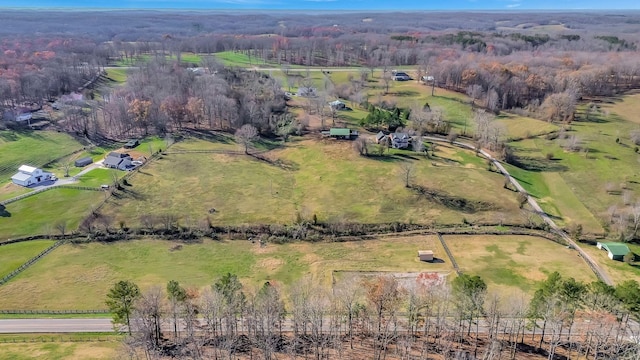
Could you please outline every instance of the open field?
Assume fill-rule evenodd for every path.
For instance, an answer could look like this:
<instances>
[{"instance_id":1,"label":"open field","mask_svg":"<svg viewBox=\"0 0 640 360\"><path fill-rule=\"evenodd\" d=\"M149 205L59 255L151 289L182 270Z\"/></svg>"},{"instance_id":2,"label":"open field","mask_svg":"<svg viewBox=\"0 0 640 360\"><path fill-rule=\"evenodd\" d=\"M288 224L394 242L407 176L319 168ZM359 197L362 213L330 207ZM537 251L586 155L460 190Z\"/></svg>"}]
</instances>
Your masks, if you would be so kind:
<instances>
[{"instance_id":1,"label":"open field","mask_svg":"<svg viewBox=\"0 0 640 360\"><path fill-rule=\"evenodd\" d=\"M46 234L61 233L56 227L57 224L65 223L67 232L77 228L82 218L88 214L92 205L97 204L104 196L103 192L70 189L56 188L7 205L4 216L0 217L0 240L34 234Z\"/></svg>"},{"instance_id":2,"label":"open field","mask_svg":"<svg viewBox=\"0 0 640 360\"><path fill-rule=\"evenodd\" d=\"M271 164L243 155L209 154L168 154L151 164L130 179L130 195L110 199L103 212L118 221L123 220L130 226L137 223L142 214L166 214L168 210L181 217L181 224L196 224L208 218L215 224L262 223L290 223L298 213L309 218L314 214L322 221L389 222L394 221L428 223L459 223L464 216L469 220L522 222L514 193L502 187L503 177L487 170L474 155L446 145L438 145L437 157L431 160L407 151L393 151L386 157L360 157L352 147L354 143L329 140L299 140L263 154L275 162ZM467 198L468 202L484 204L481 210L462 212L458 209L439 204L405 187L400 175L401 165L405 160L414 164L416 184L444 192L453 197ZM190 140L182 144L176 144L174 149L191 148L219 146L226 147L230 144L210 145L199 140ZM211 208L217 209L214 214L208 214Z\"/></svg>"},{"instance_id":3,"label":"open field","mask_svg":"<svg viewBox=\"0 0 640 360\"><path fill-rule=\"evenodd\" d=\"M0 294L5 308L40 309L103 309L106 293L113 284L122 279L131 279L144 289L154 284L163 286L168 281L174 279L186 286L203 287L213 283L216 278L228 272L236 273L250 289L268 280L279 282L287 286L308 274L318 283L330 286L332 271L337 270L362 271L451 271L451 266L436 238L432 236L415 236L411 237L336 243L294 243L281 245L269 244L263 247L256 243L240 240L222 242L206 240L198 244L182 244L178 242L154 240L133 240L107 244L93 243L82 245L64 244L35 264L10 282L0 287ZM433 249L437 257L445 259L444 263L420 263L417 258L418 249Z\"/></svg>"},{"instance_id":4,"label":"open field","mask_svg":"<svg viewBox=\"0 0 640 360\"><path fill-rule=\"evenodd\" d=\"M34 257L47 248L54 244L54 241L48 240L38 240L34 241L22 242L0 246L0 278L10 273L15 270L30 259Z\"/></svg>"},{"instance_id":5,"label":"open field","mask_svg":"<svg viewBox=\"0 0 640 360\"><path fill-rule=\"evenodd\" d=\"M128 69L121 69L111 68L107 70L106 71L106 77L112 81L117 84L121 84L127 81L127 73Z\"/></svg>"},{"instance_id":6,"label":"open field","mask_svg":"<svg viewBox=\"0 0 640 360\"><path fill-rule=\"evenodd\" d=\"M595 245L586 245L586 244L581 247L596 260L600 266L604 268L616 284L618 284L627 280L635 280L640 282L640 266L637 261L633 266L620 261L614 261L608 258L606 251L598 249ZM640 245L627 243L627 244L631 251L640 256Z\"/></svg>"},{"instance_id":7,"label":"open field","mask_svg":"<svg viewBox=\"0 0 640 360\"><path fill-rule=\"evenodd\" d=\"M24 334L16 335L10 334L8 335L0 335L0 360L19 360L38 359L63 360L73 359L92 360L113 359L117 357L117 352L121 345L122 336L110 335L88 334Z\"/></svg>"},{"instance_id":8,"label":"open field","mask_svg":"<svg viewBox=\"0 0 640 360\"><path fill-rule=\"evenodd\" d=\"M495 118L495 123L503 129L504 137L508 139L515 139L524 138L559 130L559 126L551 123L528 117L521 116L509 113L502 113Z\"/></svg>"},{"instance_id":9,"label":"open field","mask_svg":"<svg viewBox=\"0 0 640 360\"><path fill-rule=\"evenodd\" d=\"M504 295L508 295L518 289L530 294L534 290L537 282L545 279L552 272L557 271L564 277L572 277L580 281L589 282L598 280L583 260L578 256L577 252L549 240L541 238L524 236L479 236L444 236L445 240L461 270L466 273L473 275L479 275L489 285L489 291L494 290Z\"/></svg>"},{"instance_id":10,"label":"open field","mask_svg":"<svg viewBox=\"0 0 640 360\"><path fill-rule=\"evenodd\" d=\"M10 177L17 172L18 167L23 164L27 164L40 167L56 159L72 152L83 148L83 145L78 142L68 134L51 131L21 131L1 130L0 135L0 183L4 183L10 181Z\"/></svg>"},{"instance_id":11,"label":"open field","mask_svg":"<svg viewBox=\"0 0 640 360\"><path fill-rule=\"evenodd\" d=\"M637 128L636 124L613 113L614 106L610 115L602 114L592 115L592 121L574 121L565 135L553 140L542 138L519 141L512 144L523 165L523 169L508 168L519 178L525 180L522 185L534 195L542 199L542 206L553 213L555 207L558 215L569 218L569 223L578 223L597 232L603 219L607 217L606 212L611 206L624 207L624 194L633 199L640 195L640 175L636 170L638 162L638 156L629 137L630 131ZM572 136L577 137L581 151L568 151L567 146ZM587 208L588 213L580 208Z\"/></svg>"},{"instance_id":12,"label":"open field","mask_svg":"<svg viewBox=\"0 0 640 360\"><path fill-rule=\"evenodd\" d=\"M233 67L247 67L266 64L263 59L259 58L251 57L246 54L232 51L225 51L214 54L215 56L223 65Z\"/></svg>"},{"instance_id":13,"label":"open field","mask_svg":"<svg viewBox=\"0 0 640 360\"><path fill-rule=\"evenodd\" d=\"M628 121L636 124L640 124L640 93L631 94L623 96L621 100L617 101L612 104L603 104L602 106L606 109L610 110L611 112Z\"/></svg>"}]
</instances>

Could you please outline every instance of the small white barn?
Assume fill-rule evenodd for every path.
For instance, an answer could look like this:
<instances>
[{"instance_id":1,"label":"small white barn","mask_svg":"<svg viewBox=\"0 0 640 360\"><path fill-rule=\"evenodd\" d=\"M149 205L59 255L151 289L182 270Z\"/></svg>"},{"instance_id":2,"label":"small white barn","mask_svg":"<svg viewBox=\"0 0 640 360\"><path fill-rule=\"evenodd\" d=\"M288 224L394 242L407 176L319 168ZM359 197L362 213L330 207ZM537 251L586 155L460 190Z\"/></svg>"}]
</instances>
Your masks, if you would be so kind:
<instances>
[{"instance_id":1,"label":"small white barn","mask_svg":"<svg viewBox=\"0 0 640 360\"><path fill-rule=\"evenodd\" d=\"M32 113L28 112L29 113L22 113L17 115L15 119L18 122L28 121L32 119Z\"/></svg>"},{"instance_id":2,"label":"small white barn","mask_svg":"<svg viewBox=\"0 0 640 360\"><path fill-rule=\"evenodd\" d=\"M26 165L19 166L18 173L17 173L11 177L13 183L22 186L26 187L50 180L52 174L44 171L38 168Z\"/></svg>"}]
</instances>

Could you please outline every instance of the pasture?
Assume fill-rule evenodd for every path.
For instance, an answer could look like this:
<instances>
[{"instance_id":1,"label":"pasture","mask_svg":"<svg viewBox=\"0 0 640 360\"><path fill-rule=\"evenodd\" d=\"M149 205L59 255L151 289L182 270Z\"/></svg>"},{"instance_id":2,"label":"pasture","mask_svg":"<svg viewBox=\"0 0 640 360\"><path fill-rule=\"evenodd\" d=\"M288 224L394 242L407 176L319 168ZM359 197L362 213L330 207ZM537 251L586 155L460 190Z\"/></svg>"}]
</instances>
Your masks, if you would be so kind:
<instances>
[{"instance_id":1,"label":"pasture","mask_svg":"<svg viewBox=\"0 0 640 360\"><path fill-rule=\"evenodd\" d=\"M204 287L210 285L220 276L228 272L237 274L250 292L266 281L275 281L287 287L306 275L312 276L313 282L330 287L333 270L362 271L382 271L401 272L440 271L449 272L452 268L435 236L412 236L350 242L325 242L315 243L299 242L280 245L270 244L264 246L244 240L222 241L204 240L200 243L190 244L169 241L144 239L110 243L66 244L61 246L8 283L0 287L0 294L5 308L40 309L105 309L104 300L109 288L117 281L127 279L134 281L143 289L153 285L163 286L170 280L176 280L185 286ZM437 257L446 260L441 263L422 263L417 258L418 249L432 249Z\"/></svg>"},{"instance_id":2,"label":"pasture","mask_svg":"<svg viewBox=\"0 0 640 360\"><path fill-rule=\"evenodd\" d=\"M478 275L488 284L489 290L493 290L504 295L508 295L518 290L531 294L539 281L545 280L550 273L557 271L565 277L572 277L579 281L589 282L595 281L596 277L586 263L579 257L577 252L549 240L537 237L504 235L500 236L479 235L475 236L458 236L448 235L444 238L461 270L466 273L473 275Z\"/></svg>"},{"instance_id":3,"label":"pasture","mask_svg":"<svg viewBox=\"0 0 640 360\"><path fill-rule=\"evenodd\" d=\"M47 248L53 245L55 241L49 240L37 240L33 241L22 242L5 245L0 246L0 278L10 273L32 258L36 256Z\"/></svg>"},{"instance_id":4,"label":"pasture","mask_svg":"<svg viewBox=\"0 0 640 360\"><path fill-rule=\"evenodd\" d=\"M611 207L624 208L629 201L634 202L640 195L640 174L636 170L639 157L629 135L639 125L618 115L616 109L622 113L629 112L630 105L623 102L610 106L610 115L603 111L590 117L590 121L582 120L572 122L567 131L561 132L559 137L553 140L541 137L511 143L521 163L520 169L510 167L516 177L524 179L523 186L536 197L542 199L542 206L553 215L559 216L566 224L580 224L590 232L603 233L600 225L607 217L607 212ZM573 151L568 147L573 140L577 143L579 149ZM620 103L622 108L616 108Z\"/></svg>"},{"instance_id":5,"label":"pasture","mask_svg":"<svg viewBox=\"0 0 640 360\"><path fill-rule=\"evenodd\" d=\"M83 149L84 146L69 135L64 133L52 131L22 131L0 130L0 183L4 183L10 181L11 176L15 173L20 165L27 164L38 167L42 167L51 162L75 151Z\"/></svg>"},{"instance_id":6,"label":"pasture","mask_svg":"<svg viewBox=\"0 0 640 360\"><path fill-rule=\"evenodd\" d=\"M481 160L474 155L444 144L437 147L436 156L432 159L407 151L391 151L383 157L361 157L353 148L353 143L330 140L297 140L263 154L269 162L244 155L224 154L166 154L129 179L131 185L121 197L109 199L102 212L117 222L123 221L130 226L136 225L143 214L163 215L170 212L178 216L182 225L195 225L207 219L215 224L291 223L299 214L309 220L314 213L320 221L380 222L459 223L465 218L472 221L496 222L503 221L518 223L524 221L517 206L515 193L502 188L503 180L501 175L487 171ZM437 200L405 187L401 175L403 163L411 163L413 183L438 192L443 196ZM201 140L189 140L175 145L174 149L186 148L190 149L218 147L233 148L230 143L213 145ZM463 199L471 208L456 208L457 199Z\"/></svg>"},{"instance_id":7,"label":"pasture","mask_svg":"<svg viewBox=\"0 0 640 360\"><path fill-rule=\"evenodd\" d=\"M2 334L0 337L0 360L23 360L38 359L59 360L68 359L101 360L112 359L117 358L118 350L121 346L121 336L113 335L85 334L22 334L18 335L14 334Z\"/></svg>"},{"instance_id":8,"label":"pasture","mask_svg":"<svg viewBox=\"0 0 640 360\"><path fill-rule=\"evenodd\" d=\"M60 188L55 188L7 205L0 219L0 240L35 234L60 234L58 227L63 224L67 232L77 228L82 219L90 212L91 207L104 198L103 192Z\"/></svg>"}]
</instances>

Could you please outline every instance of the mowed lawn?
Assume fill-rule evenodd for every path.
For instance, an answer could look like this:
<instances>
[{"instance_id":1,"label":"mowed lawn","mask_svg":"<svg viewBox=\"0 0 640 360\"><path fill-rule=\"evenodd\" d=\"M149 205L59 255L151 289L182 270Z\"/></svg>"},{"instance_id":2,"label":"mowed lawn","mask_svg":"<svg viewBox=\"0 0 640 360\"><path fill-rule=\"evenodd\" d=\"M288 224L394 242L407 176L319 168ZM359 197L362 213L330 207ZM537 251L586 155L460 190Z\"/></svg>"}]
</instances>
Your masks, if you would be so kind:
<instances>
[{"instance_id":1,"label":"mowed lawn","mask_svg":"<svg viewBox=\"0 0 640 360\"><path fill-rule=\"evenodd\" d=\"M444 252L434 236L414 236L412 237L332 243L328 242L312 243L302 242L280 245L268 244L264 247L246 240L222 241L204 240L196 245L160 240L133 240L106 244L94 243L80 245L64 244L8 283L0 287L0 296L6 308L37 309L105 309L104 301L109 288L117 281L127 279L134 281L143 289L153 285L165 286L169 280L176 280L185 286L204 287L210 285L220 276L228 272L237 274L249 289L255 289L266 281L276 281L286 287L308 274L317 283L330 287L333 270L414 272L429 271L451 271L451 265L446 258L444 263L424 263L417 260L417 251L421 249L433 249L437 257L443 258Z\"/></svg>"},{"instance_id":2,"label":"mowed lawn","mask_svg":"<svg viewBox=\"0 0 640 360\"><path fill-rule=\"evenodd\" d=\"M444 238L461 270L469 275L478 275L486 281L490 289L506 295L519 290L530 293L535 289L537 282L545 279L550 273L557 271L564 277L572 277L580 281L588 282L595 281L596 277L575 250L568 249L564 246L543 238L524 236L513 236L509 235L497 236L476 235L472 236L448 236Z\"/></svg>"},{"instance_id":3,"label":"mowed lawn","mask_svg":"<svg viewBox=\"0 0 640 360\"><path fill-rule=\"evenodd\" d=\"M36 256L47 248L54 244L54 241L48 240L36 240L30 241L9 244L0 246L0 278L10 273L32 258Z\"/></svg>"},{"instance_id":4,"label":"mowed lawn","mask_svg":"<svg viewBox=\"0 0 640 360\"><path fill-rule=\"evenodd\" d=\"M434 160L428 160L424 156L406 151L380 158L359 156L350 142L326 140L301 140L264 154L275 162L283 163L285 168L244 155L208 154L168 154L155 161L129 180L132 185L122 197L110 199L102 211L117 222L122 221L131 226L138 224L141 216L147 214L163 215L169 213L178 216L182 224L196 224L208 218L215 224L266 223L291 223L299 214L310 220L315 213L319 221L379 222L460 223L465 218L469 220L523 222L513 191L503 189L503 176L487 171L480 160L473 155L445 145L439 146ZM401 167L405 161L414 165L412 182L455 197L489 204L483 211L464 213L431 200L404 186ZM191 144L188 148L195 149L197 145Z\"/></svg>"},{"instance_id":5,"label":"mowed lawn","mask_svg":"<svg viewBox=\"0 0 640 360\"><path fill-rule=\"evenodd\" d=\"M99 203L105 196L102 192L61 188L49 190L7 205L0 219L0 240L35 234L55 234L60 232L56 229L57 224L64 222L66 226L67 232L77 228L82 219L89 213L91 207Z\"/></svg>"},{"instance_id":6,"label":"mowed lawn","mask_svg":"<svg viewBox=\"0 0 640 360\"><path fill-rule=\"evenodd\" d=\"M72 152L83 148L83 145L78 142L68 134L51 131L20 131L2 130L0 133L0 183L5 183L10 181L11 176L17 172L18 167L24 164L41 167L47 163Z\"/></svg>"},{"instance_id":7,"label":"mowed lawn","mask_svg":"<svg viewBox=\"0 0 640 360\"><path fill-rule=\"evenodd\" d=\"M118 338L114 337L108 341L96 341L78 340L74 337L67 335L59 335L43 336L39 334L30 336L24 335L8 335L0 337L0 360L29 360L36 359L59 360L77 359L90 360L105 360L118 358L118 350L122 345ZM40 342L39 338L46 338L47 341ZM59 341L59 339L69 339L73 339L69 341ZM93 335L94 339L101 336ZM17 343L10 343L15 339Z\"/></svg>"}]
</instances>

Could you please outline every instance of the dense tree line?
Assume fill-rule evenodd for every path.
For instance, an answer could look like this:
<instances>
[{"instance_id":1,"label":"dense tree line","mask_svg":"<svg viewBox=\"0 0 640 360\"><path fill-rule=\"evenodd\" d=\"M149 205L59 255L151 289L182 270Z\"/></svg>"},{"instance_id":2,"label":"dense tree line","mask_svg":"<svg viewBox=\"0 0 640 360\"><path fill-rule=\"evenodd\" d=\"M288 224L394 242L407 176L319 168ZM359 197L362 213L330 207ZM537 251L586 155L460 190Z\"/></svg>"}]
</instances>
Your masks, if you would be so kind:
<instances>
[{"instance_id":1,"label":"dense tree line","mask_svg":"<svg viewBox=\"0 0 640 360\"><path fill-rule=\"evenodd\" d=\"M144 353L150 359L168 356L199 359L248 358L272 359L282 355L320 359L350 356L372 359L423 359L437 354L446 359L517 359L520 351L535 352L552 360L558 355L591 359L633 359L640 355L638 344L631 339L638 336L638 324L634 321L640 309L640 287L636 281L626 281L614 288L599 282L585 284L553 272L538 287L530 301L520 294L504 298L489 292L482 278L465 274L459 275L448 284L428 276L414 281L401 281L391 276L364 276L346 275L336 281L331 292L305 278L292 285L286 294L280 284L268 282L255 289L244 287L235 274L224 274L209 287L203 289L184 287L176 281L169 281L165 290L157 285L142 291L132 282L120 281L109 291L107 303L114 314L114 323L128 325L132 335L124 341L131 354Z\"/></svg>"},{"instance_id":2,"label":"dense tree line","mask_svg":"<svg viewBox=\"0 0 640 360\"><path fill-rule=\"evenodd\" d=\"M280 117L284 106L277 83L265 76L226 71L207 56L201 65L218 76L199 77L179 65L182 52L211 53L222 51L239 51L256 60L273 62L286 69L292 65L319 66L360 65L363 69L384 69L381 77L388 91L391 67L403 65L414 65L415 79L428 75L433 84L468 94L479 106L495 112L505 109L522 108L527 114L553 121L571 121L575 116L575 105L581 98L613 95L638 87L640 66L637 54L638 38L633 29L638 20L635 14L587 14L575 13L541 14L504 14L435 13L350 14L310 15L302 13L263 14L203 12L169 14L137 12L49 12L7 11L0 15L6 36L0 45L0 106L11 108L26 102L39 104L76 90L110 61L121 59L136 60L141 54L157 58L133 73L125 90L106 95L104 104L96 103L74 108L65 114L68 129L88 136L99 131L118 136L131 132L168 131L188 124L235 129L246 123L254 125L263 133L275 133L292 123ZM366 100L363 89L368 81L364 71L359 77L352 77L349 84L333 85L332 93L360 104ZM537 32L536 26L560 26L564 32ZM178 63L164 60L166 54L174 54ZM34 25L33 16L41 20ZM29 28L22 24L28 18ZM104 27L94 25L104 21ZM45 29L48 36L40 36Z\"/></svg>"}]
</instances>

